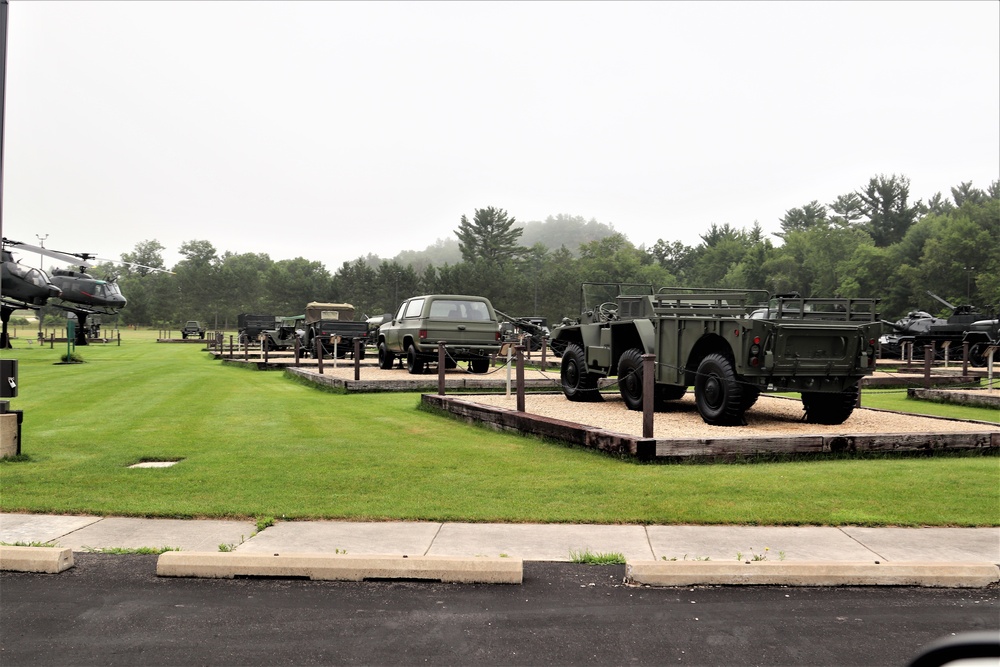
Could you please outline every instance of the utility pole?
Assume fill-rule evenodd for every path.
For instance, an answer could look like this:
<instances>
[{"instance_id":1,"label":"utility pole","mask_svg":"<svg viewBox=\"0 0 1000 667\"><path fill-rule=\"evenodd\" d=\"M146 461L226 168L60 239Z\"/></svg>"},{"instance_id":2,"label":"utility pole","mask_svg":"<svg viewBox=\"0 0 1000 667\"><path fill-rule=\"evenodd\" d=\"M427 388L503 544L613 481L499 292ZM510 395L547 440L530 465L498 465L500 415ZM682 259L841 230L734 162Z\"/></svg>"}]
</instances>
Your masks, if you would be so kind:
<instances>
[{"instance_id":1,"label":"utility pole","mask_svg":"<svg viewBox=\"0 0 1000 667\"><path fill-rule=\"evenodd\" d=\"M46 234L43 236L36 234L36 238L38 238L40 243L40 247L44 250L44 241L48 238L49 234ZM39 254L40 262L40 270L44 271L44 255Z\"/></svg>"}]
</instances>

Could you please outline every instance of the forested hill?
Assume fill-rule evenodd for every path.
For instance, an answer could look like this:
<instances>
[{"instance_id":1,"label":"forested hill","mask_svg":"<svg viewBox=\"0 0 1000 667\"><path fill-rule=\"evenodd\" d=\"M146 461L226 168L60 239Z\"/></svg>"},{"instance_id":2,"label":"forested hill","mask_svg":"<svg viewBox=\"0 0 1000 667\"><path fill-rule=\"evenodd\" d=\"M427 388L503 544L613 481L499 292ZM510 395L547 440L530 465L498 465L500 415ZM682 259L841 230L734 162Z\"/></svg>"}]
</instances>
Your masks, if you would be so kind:
<instances>
[{"instance_id":1,"label":"forested hill","mask_svg":"<svg viewBox=\"0 0 1000 667\"><path fill-rule=\"evenodd\" d=\"M545 221L533 221L513 226L524 229L519 242L521 246L530 247L540 244L551 250L557 250L564 245L574 256L578 256L579 246L611 236L615 233L613 226L592 219L588 221L584 217L564 214L548 216ZM423 250L413 250L403 251L390 260L403 266L412 265L417 272L423 271L428 266L453 265L463 261L457 238L453 236L445 239L440 239ZM370 255L365 261L375 269L381 263L381 259Z\"/></svg>"}]
</instances>

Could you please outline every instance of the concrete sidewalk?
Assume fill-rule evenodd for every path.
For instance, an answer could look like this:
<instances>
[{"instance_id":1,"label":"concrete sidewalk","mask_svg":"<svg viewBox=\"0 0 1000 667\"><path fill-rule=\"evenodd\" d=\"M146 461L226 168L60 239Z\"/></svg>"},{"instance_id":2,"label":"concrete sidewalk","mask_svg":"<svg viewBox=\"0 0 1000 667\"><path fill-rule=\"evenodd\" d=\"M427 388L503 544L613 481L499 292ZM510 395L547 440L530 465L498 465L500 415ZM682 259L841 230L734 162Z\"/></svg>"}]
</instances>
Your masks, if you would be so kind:
<instances>
[{"instance_id":1,"label":"concrete sidewalk","mask_svg":"<svg viewBox=\"0 0 1000 667\"><path fill-rule=\"evenodd\" d=\"M78 552L119 548L170 547L187 552L233 552L252 554L297 553L471 557L502 557L533 561L572 561L574 553L621 553L629 562L702 561L737 564L744 561L820 562L869 562L1000 563L1000 528L885 528L837 527L671 526L393 522L279 521L255 535L256 525L250 521L146 519L112 517L0 514L0 543L41 543L68 548Z\"/></svg>"}]
</instances>

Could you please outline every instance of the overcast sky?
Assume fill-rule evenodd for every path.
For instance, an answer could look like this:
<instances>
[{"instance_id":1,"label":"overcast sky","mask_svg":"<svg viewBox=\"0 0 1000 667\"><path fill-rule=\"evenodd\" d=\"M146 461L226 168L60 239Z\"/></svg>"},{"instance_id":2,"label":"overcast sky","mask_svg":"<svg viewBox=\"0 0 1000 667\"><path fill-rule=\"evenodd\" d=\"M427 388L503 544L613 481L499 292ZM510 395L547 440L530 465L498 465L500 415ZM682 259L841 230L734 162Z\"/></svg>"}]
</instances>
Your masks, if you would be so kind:
<instances>
[{"instance_id":1,"label":"overcast sky","mask_svg":"<svg viewBox=\"0 0 1000 667\"><path fill-rule=\"evenodd\" d=\"M878 173L909 176L912 199L923 199L967 180L984 189L1000 175L1000 2L695 2L94 2L9 1L3 235L29 244L48 234L45 247L115 258L146 239L161 241L168 266L185 240L208 240L221 252L265 252L274 260L302 257L321 262L331 271L368 252L385 258L453 236L461 216L488 206L501 207L522 223L564 213L611 224L638 246L662 239L696 245L711 223L776 230L785 210L857 190Z\"/></svg>"}]
</instances>

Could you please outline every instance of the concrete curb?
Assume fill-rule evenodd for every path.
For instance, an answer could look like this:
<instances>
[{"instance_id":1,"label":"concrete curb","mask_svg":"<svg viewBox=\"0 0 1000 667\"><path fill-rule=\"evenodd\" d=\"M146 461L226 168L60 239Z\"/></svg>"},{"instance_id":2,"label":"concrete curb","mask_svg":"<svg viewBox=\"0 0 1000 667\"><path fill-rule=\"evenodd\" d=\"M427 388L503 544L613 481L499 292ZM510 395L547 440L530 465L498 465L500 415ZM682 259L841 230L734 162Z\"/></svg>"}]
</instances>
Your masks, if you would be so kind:
<instances>
[{"instance_id":1,"label":"concrete curb","mask_svg":"<svg viewBox=\"0 0 1000 667\"><path fill-rule=\"evenodd\" d=\"M639 562L627 562L626 579L629 583L654 586L722 585L837 586L908 586L962 588L981 588L1000 581L1000 567L989 562L951 563L907 561L887 562L837 562L829 561L724 563L700 561Z\"/></svg>"},{"instance_id":2,"label":"concrete curb","mask_svg":"<svg viewBox=\"0 0 1000 667\"><path fill-rule=\"evenodd\" d=\"M75 566L72 551L68 548L21 546L12 546L0 545L0 570L9 571L57 574Z\"/></svg>"},{"instance_id":3,"label":"concrete curb","mask_svg":"<svg viewBox=\"0 0 1000 667\"><path fill-rule=\"evenodd\" d=\"M262 555L245 553L185 552L165 552L158 557L157 576L217 578L233 578L237 576L260 577L304 577L314 580L360 581L374 579L414 579L455 583L476 583L521 584L523 579L523 564L521 559L488 557L476 558L464 558L433 556L355 555L312 553Z\"/></svg>"}]
</instances>

